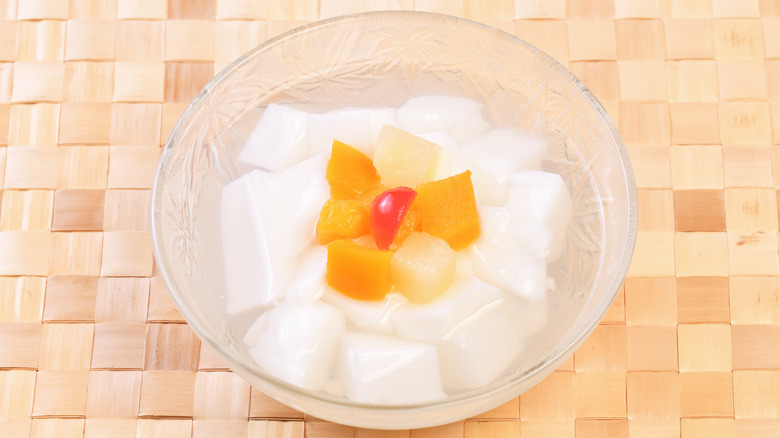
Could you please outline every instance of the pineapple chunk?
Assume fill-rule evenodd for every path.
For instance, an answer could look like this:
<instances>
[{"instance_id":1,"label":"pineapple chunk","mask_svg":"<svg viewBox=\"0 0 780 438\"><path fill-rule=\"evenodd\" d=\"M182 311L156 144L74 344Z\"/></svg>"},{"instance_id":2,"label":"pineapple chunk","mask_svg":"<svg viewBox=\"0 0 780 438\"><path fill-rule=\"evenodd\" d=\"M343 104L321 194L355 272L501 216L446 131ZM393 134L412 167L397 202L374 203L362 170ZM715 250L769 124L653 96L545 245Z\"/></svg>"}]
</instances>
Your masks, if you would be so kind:
<instances>
[{"instance_id":1,"label":"pineapple chunk","mask_svg":"<svg viewBox=\"0 0 780 438\"><path fill-rule=\"evenodd\" d=\"M439 164L441 152L441 148L436 144L386 124L381 130L374 153L374 165L382 180L384 185L390 187L397 187L401 186L412 187L435 179Z\"/></svg>"},{"instance_id":2,"label":"pineapple chunk","mask_svg":"<svg viewBox=\"0 0 780 438\"><path fill-rule=\"evenodd\" d=\"M444 240L423 232L413 232L404 241L392 257L391 264L391 275L394 287L413 303L421 304L430 303L444 293L454 281L455 276L457 255Z\"/></svg>"}]
</instances>

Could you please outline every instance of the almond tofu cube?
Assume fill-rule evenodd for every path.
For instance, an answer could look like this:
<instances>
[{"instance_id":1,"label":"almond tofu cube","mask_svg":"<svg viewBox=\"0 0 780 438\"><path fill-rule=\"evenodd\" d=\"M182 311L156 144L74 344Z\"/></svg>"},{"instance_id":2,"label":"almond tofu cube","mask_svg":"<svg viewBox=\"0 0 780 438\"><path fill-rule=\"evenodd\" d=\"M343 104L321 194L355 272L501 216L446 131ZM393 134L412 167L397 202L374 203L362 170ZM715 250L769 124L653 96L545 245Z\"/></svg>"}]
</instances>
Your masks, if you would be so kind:
<instances>
[{"instance_id":1,"label":"almond tofu cube","mask_svg":"<svg viewBox=\"0 0 780 438\"><path fill-rule=\"evenodd\" d=\"M545 259L534 248L522 246L520 238L516 230L516 224L509 209L502 207L480 206L479 211L483 231L481 235L470 248L473 271L477 277L486 282L534 302L542 301L546 298L547 286L547 270Z\"/></svg>"},{"instance_id":2,"label":"almond tofu cube","mask_svg":"<svg viewBox=\"0 0 780 438\"><path fill-rule=\"evenodd\" d=\"M309 153L309 141L307 131L307 121L308 113L281 105L270 104L264 111L259 121L253 130L239 154L238 159L243 163L269 171L277 171L285 169L305 159Z\"/></svg>"},{"instance_id":3,"label":"almond tofu cube","mask_svg":"<svg viewBox=\"0 0 780 438\"><path fill-rule=\"evenodd\" d=\"M255 170L228 184L222 189L221 212L220 220L225 277L225 289L226 313L233 315L272 303L282 297L294 271L294 260L288 257L273 257L273 252L269 245L268 235L270 231L263 221L263 213L258 201L262 189L268 181L269 173Z\"/></svg>"},{"instance_id":4,"label":"almond tofu cube","mask_svg":"<svg viewBox=\"0 0 780 438\"><path fill-rule=\"evenodd\" d=\"M399 307L391 316L391 321L396 332L400 336L408 339L434 343L439 342L459 327L482 314L504 304L504 293L496 287L486 283L473 276L458 278L449 290L437 300L428 304L406 304Z\"/></svg>"},{"instance_id":5,"label":"almond tofu cube","mask_svg":"<svg viewBox=\"0 0 780 438\"><path fill-rule=\"evenodd\" d=\"M500 306L460 326L437 345L441 362L446 365L442 367L442 382L446 390L459 390L480 388L494 381L517 359L524 347L522 340L526 335L518 333L516 320L518 315L514 306Z\"/></svg>"},{"instance_id":6,"label":"almond tofu cube","mask_svg":"<svg viewBox=\"0 0 780 438\"><path fill-rule=\"evenodd\" d=\"M326 156L320 156L307 159L279 172L252 171L223 187L220 214L223 255L225 263L225 287L226 311L230 314L236 314L277 301L285 295L297 265L297 258L315 243L315 229L318 212L329 197L329 189L325 177Z\"/></svg>"},{"instance_id":7,"label":"almond tofu cube","mask_svg":"<svg viewBox=\"0 0 780 438\"><path fill-rule=\"evenodd\" d=\"M415 134L419 134L434 131L445 131L459 144L463 144L482 135L489 130L490 126L481 115L482 104L464 97L441 95L412 97L397 110L398 126L402 129Z\"/></svg>"},{"instance_id":8,"label":"almond tofu cube","mask_svg":"<svg viewBox=\"0 0 780 438\"><path fill-rule=\"evenodd\" d=\"M351 327L370 332L393 334L393 329L391 323L391 316L399 307L407 302L406 298L399 294L395 293L389 293L383 300L375 301L367 301L351 298L337 291L325 284L324 288L324 292L321 298L323 302L330 304L342 311L345 315Z\"/></svg>"},{"instance_id":9,"label":"almond tofu cube","mask_svg":"<svg viewBox=\"0 0 780 438\"><path fill-rule=\"evenodd\" d=\"M261 315L245 334L243 341L249 348L250 357L265 371L271 375L300 387L316 391L324 389L333 369L337 347L345 325L344 315L337 308L321 302L315 302L305 306L285 302Z\"/></svg>"},{"instance_id":10,"label":"almond tofu cube","mask_svg":"<svg viewBox=\"0 0 780 438\"><path fill-rule=\"evenodd\" d=\"M571 216L572 200L568 189L560 175L547 172L528 170L522 170L511 174L507 200L507 204L513 216L518 223L527 224L540 223L549 228L552 234L549 254L546 260L551 261L559 257L563 250L567 231Z\"/></svg>"},{"instance_id":11,"label":"almond tofu cube","mask_svg":"<svg viewBox=\"0 0 780 438\"><path fill-rule=\"evenodd\" d=\"M373 139L371 127L371 113L364 109L344 109L318 114L309 114L308 119L308 138L312 154L323 154L330 155L331 149L334 139L347 144L359 150L365 154L371 156L373 145Z\"/></svg>"},{"instance_id":12,"label":"almond tofu cube","mask_svg":"<svg viewBox=\"0 0 780 438\"><path fill-rule=\"evenodd\" d=\"M435 179L438 169L441 153L441 148L435 144L402 130L386 125L381 129L373 157L374 165L385 186L392 188L402 186L414 188L418 185Z\"/></svg>"},{"instance_id":13,"label":"almond tofu cube","mask_svg":"<svg viewBox=\"0 0 780 438\"><path fill-rule=\"evenodd\" d=\"M419 304L430 303L444 293L454 281L455 276L457 255L444 240L429 234L421 232L413 232L404 241L394 254L391 263L391 275L395 289L408 298L410 302Z\"/></svg>"},{"instance_id":14,"label":"almond tofu cube","mask_svg":"<svg viewBox=\"0 0 780 438\"><path fill-rule=\"evenodd\" d=\"M542 155L547 146L547 142L541 137L526 133L517 129L496 129L462 146L462 153L467 167L472 171L475 193L478 203L486 205L505 205L508 189L510 184L509 175L513 172L523 169L540 170Z\"/></svg>"},{"instance_id":15,"label":"almond tofu cube","mask_svg":"<svg viewBox=\"0 0 780 438\"><path fill-rule=\"evenodd\" d=\"M392 336L347 332L343 334L339 348L336 369L348 398L353 401L382 404L405 404L422 403L444 398L445 394L442 389L437 348L430 344L405 340Z\"/></svg>"}]
</instances>

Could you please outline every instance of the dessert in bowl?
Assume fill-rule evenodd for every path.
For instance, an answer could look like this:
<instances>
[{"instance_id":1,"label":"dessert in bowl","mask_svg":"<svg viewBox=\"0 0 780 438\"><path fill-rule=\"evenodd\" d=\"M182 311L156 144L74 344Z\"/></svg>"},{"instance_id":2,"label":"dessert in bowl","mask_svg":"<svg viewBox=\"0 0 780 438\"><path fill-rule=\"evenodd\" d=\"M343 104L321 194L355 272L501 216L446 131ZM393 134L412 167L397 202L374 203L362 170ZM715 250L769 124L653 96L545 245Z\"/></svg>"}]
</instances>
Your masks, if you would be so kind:
<instances>
[{"instance_id":1,"label":"dessert in bowl","mask_svg":"<svg viewBox=\"0 0 780 438\"><path fill-rule=\"evenodd\" d=\"M463 19L418 12L379 12L336 18L291 31L254 49L215 77L185 111L164 149L153 192L153 238L158 267L180 311L196 333L230 368L266 394L316 417L357 426L380 428L414 428L451 422L497 406L537 383L564 361L596 326L618 292L632 254L636 227L636 197L633 176L622 139L601 105L571 73L540 51L510 35Z\"/></svg>"}]
</instances>

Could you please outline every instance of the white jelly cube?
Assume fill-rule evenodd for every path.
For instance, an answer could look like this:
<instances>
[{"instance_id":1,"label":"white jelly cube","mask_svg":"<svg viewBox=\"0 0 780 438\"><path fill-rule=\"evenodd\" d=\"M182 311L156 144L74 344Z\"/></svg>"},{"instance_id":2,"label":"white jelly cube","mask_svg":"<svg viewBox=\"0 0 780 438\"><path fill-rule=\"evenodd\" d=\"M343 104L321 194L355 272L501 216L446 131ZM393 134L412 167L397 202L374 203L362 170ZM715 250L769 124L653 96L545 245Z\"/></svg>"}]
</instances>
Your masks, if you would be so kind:
<instances>
[{"instance_id":1,"label":"white jelly cube","mask_svg":"<svg viewBox=\"0 0 780 438\"><path fill-rule=\"evenodd\" d=\"M270 174L264 186L259 191L258 203L262 221L265 225L271 251L283 257L297 257L305 248L316 243L315 229L321 208L331 195L325 176L328 156L315 156L277 173Z\"/></svg>"},{"instance_id":2,"label":"white jelly cube","mask_svg":"<svg viewBox=\"0 0 780 438\"><path fill-rule=\"evenodd\" d=\"M347 109L318 114L309 114L308 119L308 134L311 149L313 153L330 155L333 141L338 140L361 151L368 156L372 155L374 140L377 138L372 135L370 112L364 109Z\"/></svg>"},{"instance_id":3,"label":"white jelly cube","mask_svg":"<svg viewBox=\"0 0 780 438\"><path fill-rule=\"evenodd\" d=\"M546 299L547 281L546 262L542 255L532 253L533 248L527 248L520 245L520 241L515 230L516 224L509 209L502 207L478 206L482 231L480 236L470 248L471 254L472 268L476 276L488 283L532 301L540 301Z\"/></svg>"},{"instance_id":4,"label":"white jelly cube","mask_svg":"<svg viewBox=\"0 0 780 438\"><path fill-rule=\"evenodd\" d=\"M414 134L418 134L435 131L443 131L449 134L458 144L462 144L487 132L489 126L482 117L481 111L482 105L477 102L461 97L438 95L411 98L397 110L398 124L399 128Z\"/></svg>"},{"instance_id":5,"label":"white jelly cube","mask_svg":"<svg viewBox=\"0 0 780 438\"><path fill-rule=\"evenodd\" d=\"M483 135L490 130L490 125L482 117L480 113L474 117L466 120L463 123L455 125L452 129L449 130L449 134L460 144L465 144Z\"/></svg>"},{"instance_id":6,"label":"white jelly cube","mask_svg":"<svg viewBox=\"0 0 780 438\"><path fill-rule=\"evenodd\" d=\"M258 123L253 130L239 154L239 161L249 165L272 171L282 170L305 159L309 153L309 142L307 132L307 113L293 108L270 103L263 113Z\"/></svg>"},{"instance_id":7,"label":"white jelly cube","mask_svg":"<svg viewBox=\"0 0 780 438\"><path fill-rule=\"evenodd\" d=\"M267 182L269 174L261 171L253 171L225 186L222 191L221 212L221 228L225 277L225 290L226 310L227 314L234 314L271 303L281 296L291 277L294 266L294 259L282 257L273 257L269 249L267 224L262 220L263 214L257 201L261 196L260 192Z\"/></svg>"},{"instance_id":8,"label":"white jelly cube","mask_svg":"<svg viewBox=\"0 0 780 438\"><path fill-rule=\"evenodd\" d=\"M566 233L571 215L572 202L567 186L559 175L547 172L528 170L523 170L511 174L507 200L507 204L518 223L541 223L548 227L552 234L552 241L548 260L553 260L559 256L564 246Z\"/></svg>"},{"instance_id":9,"label":"white jelly cube","mask_svg":"<svg viewBox=\"0 0 780 438\"><path fill-rule=\"evenodd\" d=\"M512 172L524 169L541 170L541 158L547 143L540 137L525 133L516 129L496 129L462 146L463 157L472 173L475 195L478 203L488 205L503 205L506 201L507 191L510 183L509 176Z\"/></svg>"},{"instance_id":10,"label":"white jelly cube","mask_svg":"<svg viewBox=\"0 0 780 438\"><path fill-rule=\"evenodd\" d=\"M313 245L312 247L304 251L300 258L298 267L288 288L286 295L286 300L298 304L305 305L319 300L324 291L326 280L327 247L323 245Z\"/></svg>"},{"instance_id":11,"label":"white jelly cube","mask_svg":"<svg viewBox=\"0 0 780 438\"><path fill-rule=\"evenodd\" d=\"M322 390L326 385L332 370L337 346L345 325L344 316L339 310L325 303L317 302L304 306L285 302L262 314L249 330L243 341L249 346L250 357L265 371L273 376L297 386L311 390Z\"/></svg>"},{"instance_id":12,"label":"white jelly cube","mask_svg":"<svg viewBox=\"0 0 780 438\"><path fill-rule=\"evenodd\" d=\"M446 337L450 333L483 313L500 306L503 301L503 293L497 288L474 277L468 277L458 279L445 294L435 301L424 305L414 304L406 304L398 308L391 317L391 321L396 332L399 336L413 340L435 343Z\"/></svg>"},{"instance_id":13,"label":"white jelly cube","mask_svg":"<svg viewBox=\"0 0 780 438\"><path fill-rule=\"evenodd\" d=\"M321 300L334 306L341 310L346 316L351 325L362 330L380 333L392 333L392 326L390 320L391 315L396 309L407 301L402 295L395 293L388 294L383 300L375 301L367 301L359 300L348 297L326 285Z\"/></svg>"},{"instance_id":14,"label":"white jelly cube","mask_svg":"<svg viewBox=\"0 0 780 438\"><path fill-rule=\"evenodd\" d=\"M418 135L422 138L441 147L442 151L435 180L444 179L462 173L468 169L463 159L460 147L450 135L442 131L436 131Z\"/></svg>"},{"instance_id":15,"label":"white jelly cube","mask_svg":"<svg viewBox=\"0 0 780 438\"><path fill-rule=\"evenodd\" d=\"M390 336L347 332L342 336L337 361L337 374L341 379L347 397L353 401L382 404L407 404L428 402L444 398L439 371L439 361L436 347L429 344L405 340Z\"/></svg>"},{"instance_id":16,"label":"white jelly cube","mask_svg":"<svg viewBox=\"0 0 780 438\"><path fill-rule=\"evenodd\" d=\"M438 344L440 359L442 364L441 375L444 388L448 390L458 390L480 388L490 383L500 376L519 355L523 347L521 340L516 335L516 328L513 320L514 314L503 307L499 307L461 326Z\"/></svg>"}]
</instances>

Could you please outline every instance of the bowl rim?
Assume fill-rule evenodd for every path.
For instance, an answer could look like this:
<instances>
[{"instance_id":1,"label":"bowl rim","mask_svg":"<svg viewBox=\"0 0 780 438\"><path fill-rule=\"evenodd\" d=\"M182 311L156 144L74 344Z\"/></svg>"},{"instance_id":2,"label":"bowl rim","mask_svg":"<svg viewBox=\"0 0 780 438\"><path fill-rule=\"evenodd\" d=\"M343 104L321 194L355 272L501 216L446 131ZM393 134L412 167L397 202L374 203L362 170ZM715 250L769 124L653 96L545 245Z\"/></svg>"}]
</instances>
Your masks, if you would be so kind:
<instances>
[{"instance_id":1,"label":"bowl rim","mask_svg":"<svg viewBox=\"0 0 780 438\"><path fill-rule=\"evenodd\" d=\"M365 12L334 17L313 22L287 31L256 46L223 68L198 92L177 121L162 148L151 191L151 237L156 266L176 307L190 327L233 372L246 380L247 374L252 376L250 384L261 389L277 389L306 400L353 409L392 411L409 413L428 408L444 409L471 401L489 399L525 381L544 378L547 374L538 375L554 363L563 361L587 339L602 319L616 297L628 271L636 243L638 214L637 209L637 187L627 148L613 120L589 89L566 67L546 53L520 38L509 33L470 19L432 12L392 10ZM416 16L438 21L436 25L454 25L463 24L502 34L517 44L525 46L532 54L552 64L582 95L607 129L617 153L627 196L626 234L622 245L624 249L613 275L608 284L609 290L588 319L589 325L568 343L556 350L535 367L516 377L495 381L483 387L431 402L397 405L385 405L351 401L345 398L306 390L256 369L250 369L224 352L216 338L201 324L201 320L187 307L179 292L179 284L174 279L170 262L161 239L163 221L159 216L162 185L165 179L165 169L175 146L174 139L192 115L208 98L212 89L230 76L232 72L258 54L280 44L291 38L327 27L357 21L383 19L408 19ZM274 393L265 392L270 396L308 414L308 409ZM357 420L346 424L373 427L382 426ZM423 425L437 425L429 422Z\"/></svg>"}]
</instances>

